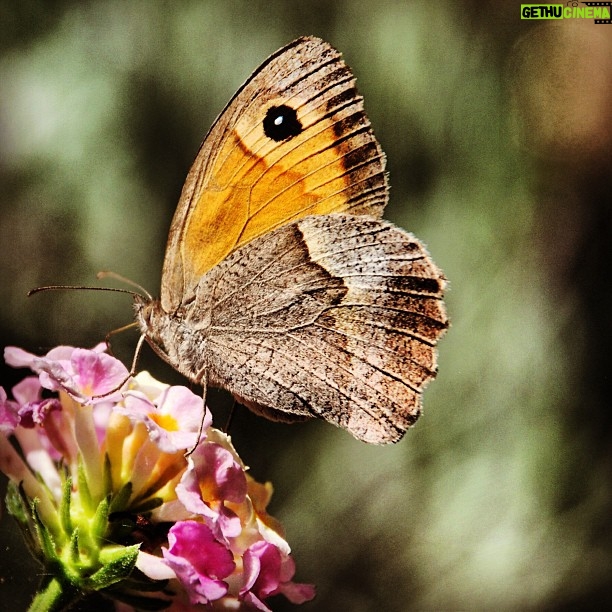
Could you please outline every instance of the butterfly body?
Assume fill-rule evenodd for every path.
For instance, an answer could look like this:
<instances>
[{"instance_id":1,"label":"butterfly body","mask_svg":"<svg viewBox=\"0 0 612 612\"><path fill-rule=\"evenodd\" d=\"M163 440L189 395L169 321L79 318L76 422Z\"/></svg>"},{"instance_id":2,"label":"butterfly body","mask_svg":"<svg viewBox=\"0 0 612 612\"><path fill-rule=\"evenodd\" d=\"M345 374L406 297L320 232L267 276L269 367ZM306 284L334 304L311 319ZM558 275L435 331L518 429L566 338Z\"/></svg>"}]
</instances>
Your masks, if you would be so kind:
<instances>
[{"instance_id":1,"label":"butterfly body","mask_svg":"<svg viewBox=\"0 0 612 612\"><path fill-rule=\"evenodd\" d=\"M346 429L357 438L372 443L396 442L419 415L421 390L436 371L435 343L448 325L442 298L445 279L416 238L380 218L388 196L383 154L371 130L351 73L334 49L319 39L309 37L295 41L269 58L236 94L211 128L189 174L171 226L163 271L161 300L136 300L136 318L150 345L175 368L195 383L226 388L244 405L271 419L289 421L320 417Z\"/></svg>"}]
</instances>

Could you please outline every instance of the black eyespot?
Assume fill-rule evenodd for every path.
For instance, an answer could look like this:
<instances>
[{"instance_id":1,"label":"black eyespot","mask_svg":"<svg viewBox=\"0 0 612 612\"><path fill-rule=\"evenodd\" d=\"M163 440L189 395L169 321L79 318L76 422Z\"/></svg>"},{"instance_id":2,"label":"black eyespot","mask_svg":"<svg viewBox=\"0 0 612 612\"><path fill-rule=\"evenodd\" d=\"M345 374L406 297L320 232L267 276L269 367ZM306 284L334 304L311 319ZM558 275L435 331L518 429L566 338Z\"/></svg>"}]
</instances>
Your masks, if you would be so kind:
<instances>
[{"instance_id":1,"label":"black eyespot","mask_svg":"<svg viewBox=\"0 0 612 612\"><path fill-rule=\"evenodd\" d=\"M264 119L263 124L264 132L268 137L277 142L288 140L301 133L303 128L297 117L296 111L291 107L284 105L272 107L268 110Z\"/></svg>"}]
</instances>

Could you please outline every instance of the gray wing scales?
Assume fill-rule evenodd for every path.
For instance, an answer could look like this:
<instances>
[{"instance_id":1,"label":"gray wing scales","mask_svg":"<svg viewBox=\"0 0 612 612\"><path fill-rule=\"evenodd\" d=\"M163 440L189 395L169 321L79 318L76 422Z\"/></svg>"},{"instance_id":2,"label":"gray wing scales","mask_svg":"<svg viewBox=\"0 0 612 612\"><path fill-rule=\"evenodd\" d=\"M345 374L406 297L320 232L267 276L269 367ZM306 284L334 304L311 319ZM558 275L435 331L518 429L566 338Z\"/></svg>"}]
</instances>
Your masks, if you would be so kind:
<instances>
[{"instance_id":1,"label":"gray wing scales","mask_svg":"<svg viewBox=\"0 0 612 612\"><path fill-rule=\"evenodd\" d=\"M242 247L208 273L198 286L197 300L208 300L211 316L207 340L208 381L225 388L252 409L273 419L291 421L318 416L351 432L356 438L373 443L396 442L420 415L422 388L436 375L436 342L449 325L442 300L445 278L415 237L387 222L367 216L336 214L308 217L278 229Z\"/></svg>"}]
</instances>

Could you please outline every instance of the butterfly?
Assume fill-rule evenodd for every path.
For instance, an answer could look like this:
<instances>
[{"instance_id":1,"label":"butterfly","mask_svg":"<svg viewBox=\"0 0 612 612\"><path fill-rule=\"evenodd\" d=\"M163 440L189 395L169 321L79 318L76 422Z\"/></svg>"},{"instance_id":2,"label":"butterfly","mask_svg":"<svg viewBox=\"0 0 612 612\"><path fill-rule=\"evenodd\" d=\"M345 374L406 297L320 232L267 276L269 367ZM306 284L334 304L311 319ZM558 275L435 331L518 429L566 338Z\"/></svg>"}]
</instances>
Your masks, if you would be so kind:
<instances>
[{"instance_id":1,"label":"butterfly","mask_svg":"<svg viewBox=\"0 0 612 612\"><path fill-rule=\"evenodd\" d=\"M418 239L381 218L388 198L385 156L373 133L351 71L331 45L315 37L301 37L270 56L240 88L212 125L188 174L170 229L161 280L161 298L135 297L136 320L148 343L160 356L195 384L226 388L241 404L270 419L289 422L318 417L349 431L357 439L376 444L397 442L420 415L422 389L436 374L436 343L449 324L442 299L446 280Z\"/></svg>"}]
</instances>

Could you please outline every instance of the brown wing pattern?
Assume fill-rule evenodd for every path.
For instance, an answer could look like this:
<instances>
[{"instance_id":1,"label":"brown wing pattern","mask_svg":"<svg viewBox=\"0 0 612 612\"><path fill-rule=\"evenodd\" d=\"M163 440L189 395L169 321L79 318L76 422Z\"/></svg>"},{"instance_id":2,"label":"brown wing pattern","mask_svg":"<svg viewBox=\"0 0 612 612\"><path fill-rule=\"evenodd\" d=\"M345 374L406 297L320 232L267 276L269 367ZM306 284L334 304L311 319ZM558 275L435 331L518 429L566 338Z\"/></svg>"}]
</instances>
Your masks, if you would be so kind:
<instances>
[{"instance_id":1,"label":"brown wing pattern","mask_svg":"<svg viewBox=\"0 0 612 612\"><path fill-rule=\"evenodd\" d=\"M226 388L245 404L269 417L288 421L317 416L349 430L356 438L373 443L396 442L418 417L421 408L420 393L436 371L435 344L448 325L442 295L446 281L421 244L413 236L387 222L369 217L334 214L308 217L278 229L230 255L201 281L194 307L194 319L201 320L203 308L210 312L210 326L201 332L206 336L207 372L209 383Z\"/></svg>"}]
</instances>

